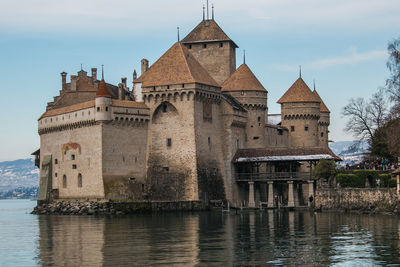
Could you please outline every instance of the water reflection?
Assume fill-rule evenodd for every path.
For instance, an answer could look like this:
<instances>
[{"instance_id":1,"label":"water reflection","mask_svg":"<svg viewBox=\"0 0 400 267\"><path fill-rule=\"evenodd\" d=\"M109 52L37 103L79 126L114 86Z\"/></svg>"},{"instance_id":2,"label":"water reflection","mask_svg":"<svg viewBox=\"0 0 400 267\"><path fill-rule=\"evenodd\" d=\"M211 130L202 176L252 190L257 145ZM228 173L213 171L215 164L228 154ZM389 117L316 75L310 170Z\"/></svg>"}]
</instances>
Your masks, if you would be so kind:
<instances>
[{"instance_id":1,"label":"water reflection","mask_svg":"<svg viewBox=\"0 0 400 267\"><path fill-rule=\"evenodd\" d=\"M355 214L299 212L280 212L268 211L223 214L219 212L187 213L173 213L111 217L45 216L39 216L39 248L38 263L45 266L139 266L154 265L193 266L234 266L238 265L287 266L381 266L399 263L399 221L397 217L383 216L368 216Z\"/></svg>"}]
</instances>

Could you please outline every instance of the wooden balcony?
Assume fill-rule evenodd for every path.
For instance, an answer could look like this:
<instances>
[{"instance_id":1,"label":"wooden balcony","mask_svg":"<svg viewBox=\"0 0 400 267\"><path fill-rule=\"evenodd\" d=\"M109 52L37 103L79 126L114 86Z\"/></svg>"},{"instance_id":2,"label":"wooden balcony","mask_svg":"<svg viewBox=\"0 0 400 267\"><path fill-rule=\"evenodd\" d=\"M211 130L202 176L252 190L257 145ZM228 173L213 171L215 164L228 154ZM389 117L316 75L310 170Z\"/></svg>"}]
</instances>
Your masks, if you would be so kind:
<instances>
[{"instance_id":1,"label":"wooden balcony","mask_svg":"<svg viewBox=\"0 0 400 267\"><path fill-rule=\"evenodd\" d=\"M304 181L313 180L316 178L309 172L276 172L272 173L236 173L235 176L237 182L251 182L249 181L257 182L280 181Z\"/></svg>"}]
</instances>

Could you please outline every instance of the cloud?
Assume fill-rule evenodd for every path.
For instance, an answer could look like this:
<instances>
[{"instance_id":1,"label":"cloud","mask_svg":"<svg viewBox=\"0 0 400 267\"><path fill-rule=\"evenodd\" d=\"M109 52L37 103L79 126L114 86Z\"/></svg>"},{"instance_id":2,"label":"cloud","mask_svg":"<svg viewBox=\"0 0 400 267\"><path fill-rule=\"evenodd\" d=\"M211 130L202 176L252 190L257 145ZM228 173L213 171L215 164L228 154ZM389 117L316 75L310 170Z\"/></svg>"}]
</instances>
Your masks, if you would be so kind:
<instances>
[{"instance_id":1,"label":"cloud","mask_svg":"<svg viewBox=\"0 0 400 267\"><path fill-rule=\"evenodd\" d=\"M181 0L152 0L148 1L130 0L25 0L0 0L0 29L12 31L32 31L85 32L89 31L102 32L122 32L126 31L139 32L168 27L175 27L189 22L193 23L193 18L201 19L202 5L207 1ZM294 27L309 26L327 29L341 27L371 30L386 25L387 27L400 24L400 2L396 0L322 0L250 0L246 1L232 0L214 0L216 17L228 25L232 25L239 30L244 29L262 31L272 28L276 30L285 27Z\"/></svg>"},{"instance_id":2,"label":"cloud","mask_svg":"<svg viewBox=\"0 0 400 267\"><path fill-rule=\"evenodd\" d=\"M362 53L354 51L350 54L342 56L322 58L307 62L301 65L309 69L314 69L318 70L342 65L352 65L364 62L377 60L381 60L386 59L388 55L386 50L373 50ZM270 64L270 67L277 70L291 72L298 70L299 66L294 64Z\"/></svg>"}]
</instances>

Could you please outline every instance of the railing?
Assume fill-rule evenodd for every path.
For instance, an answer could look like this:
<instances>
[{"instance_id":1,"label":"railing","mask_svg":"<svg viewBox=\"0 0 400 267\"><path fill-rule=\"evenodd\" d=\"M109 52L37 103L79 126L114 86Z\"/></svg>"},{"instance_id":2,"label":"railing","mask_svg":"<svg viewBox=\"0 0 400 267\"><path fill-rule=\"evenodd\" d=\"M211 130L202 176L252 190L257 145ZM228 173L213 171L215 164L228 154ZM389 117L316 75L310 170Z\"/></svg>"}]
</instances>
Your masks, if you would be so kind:
<instances>
[{"instance_id":1,"label":"railing","mask_svg":"<svg viewBox=\"0 0 400 267\"><path fill-rule=\"evenodd\" d=\"M313 175L311 175L311 177L309 172L276 172L272 173L236 173L236 181L280 181L299 180L303 180L303 181L315 179Z\"/></svg>"}]
</instances>

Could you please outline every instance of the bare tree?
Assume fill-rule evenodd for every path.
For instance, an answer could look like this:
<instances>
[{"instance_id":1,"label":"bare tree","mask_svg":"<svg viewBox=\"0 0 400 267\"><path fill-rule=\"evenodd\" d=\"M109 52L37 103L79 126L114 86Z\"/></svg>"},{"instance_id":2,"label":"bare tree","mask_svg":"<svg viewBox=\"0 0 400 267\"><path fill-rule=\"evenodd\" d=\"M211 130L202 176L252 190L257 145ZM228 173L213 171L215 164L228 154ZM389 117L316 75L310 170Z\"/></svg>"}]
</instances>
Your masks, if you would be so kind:
<instances>
[{"instance_id":1,"label":"bare tree","mask_svg":"<svg viewBox=\"0 0 400 267\"><path fill-rule=\"evenodd\" d=\"M387 62L387 66L390 72L390 78L386 80L387 90L393 103L392 112L395 117L400 117L400 38L394 40L388 44L388 48L389 58Z\"/></svg>"},{"instance_id":2,"label":"bare tree","mask_svg":"<svg viewBox=\"0 0 400 267\"><path fill-rule=\"evenodd\" d=\"M379 128L383 126L387 113L387 103L386 99L384 95L384 91L381 87L372 97L368 102L363 98L359 98L355 99L351 98L348 105L345 106L342 111L342 115L349 118L345 128L346 131L354 134L354 136L360 140L364 140L371 141L374 137L374 132Z\"/></svg>"}]
</instances>

